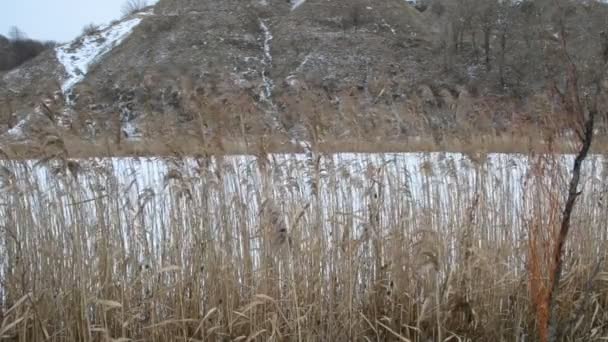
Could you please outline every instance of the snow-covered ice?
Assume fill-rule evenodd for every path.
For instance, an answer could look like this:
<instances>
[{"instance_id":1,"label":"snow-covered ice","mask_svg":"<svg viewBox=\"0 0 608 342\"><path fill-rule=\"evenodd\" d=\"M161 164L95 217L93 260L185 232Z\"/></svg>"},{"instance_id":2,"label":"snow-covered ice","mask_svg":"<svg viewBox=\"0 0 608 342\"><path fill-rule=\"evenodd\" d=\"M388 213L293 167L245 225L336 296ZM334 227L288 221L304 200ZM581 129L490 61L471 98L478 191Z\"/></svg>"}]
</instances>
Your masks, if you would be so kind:
<instances>
[{"instance_id":1,"label":"snow-covered ice","mask_svg":"<svg viewBox=\"0 0 608 342\"><path fill-rule=\"evenodd\" d=\"M366 213L374 191L387 200L383 205L390 206L392 200L397 200L417 208L451 208L454 193L460 193L472 198L477 190L489 194L508 195L515 209L530 199L524 198L527 177L535 161L530 156L515 154L489 154L482 160L475 162L465 155L456 153L386 153L382 154L341 153L324 156L320 160L319 169L322 174L317 185L313 185L316 177L308 154L268 154L271 177L269 185L276 198L303 203L310 202L315 192L319 190L319 199L325 207L347 208L354 213ZM162 216L156 214L170 209L165 199L170 195L165 189L167 171L179 165L178 170L183 177L192 181L188 189L195 198L214 197L218 192L225 191L242 197L252 214L252 220L257 220L261 204L251 200L262 188L263 178L256 157L241 155L212 160L210 176L221 170L223 184L217 184L213 194L203 194L204 188L198 183L209 181L200 178L200 163L190 157L179 161L163 158L120 158L80 160L83 164L102 164L124 188L125 195L135 200L141 193L141 189L149 189L156 194L157 207L150 207L151 220L161 225ZM44 170L35 167L37 161L0 161L0 166L6 166L23 180L23 186L27 189L27 174L19 171L22 166L34 171L39 184L50 184L53 177ZM584 175L581 188L586 196L593 196L589 191L593 181L602 178L604 160L601 156L593 155L585 162ZM573 155L556 156L558 168L566 173L573 160ZM479 183L479 173L491 175L485 183ZM244 193L234 187L244 187L253 193ZM513 211L513 221L520 212ZM27 196L39 196L36 191ZM94 181L84 177L83 181ZM327 217L327 226L331 218ZM216 163L221 160L222 166Z\"/></svg>"},{"instance_id":2,"label":"snow-covered ice","mask_svg":"<svg viewBox=\"0 0 608 342\"><path fill-rule=\"evenodd\" d=\"M75 160L82 167L77 177L59 178L54 169L36 161L0 160L0 167L17 176L11 190L20 196L7 196L32 203L32 221L50 214L48 208L64 207L63 224L69 226L74 218L87 229L96 229L98 219L105 217L119 217L117 231L129 232L134 231L143 232L149 244L159 246L165 229L175 229L176 219L182 217L184 226L192 226L196 216L205 215L209 227L236 227L246 222L251 229L262 227L261 214L265 204L275 201L283 220L293 226L293 208L301 208L304 218L317 218L322 236L331 244L333 232L339 225L355 239L364 239L373 212L377 215L377 226L374 231L380 239L392 239L395 230L406 229L398 222L405 222L412 227L457 229L463 224L453 216L467 209L479 193L484 203L478 218L511 241L523 241L527 236L525 223L534 212L529 210L538 199L528 181L534 168L535 158L518 154L492 154L474 160L464 154L452 153L340 153L319 156L304 154L270 154L261 159L251 156L226 156L202 160L190 158L98 158ZM595 206L605 178L605 158L593 154L585 163L581 180L581 206ZM555 172L567 177L574 155L556 155ZM225 215L226 210L240 210L245 219L225 225L225 219L233 220L232 215ZM75 191L84 201L75 202L67 194ZM162 249L153 249L154 259L162 260ZM260 237L251 237L251 243L259 249ZM205 201L206 212L193 212L202 206L201 200ZM7 216L0 215L0 225L7 225ZM449 243L454 243L454 236L445 236ZM219 234L217 228L212 228L215 234ZM171 172L179 177L170 177ZM142 254L138 258L149 258Z\"/></svg>"}]
</instances>

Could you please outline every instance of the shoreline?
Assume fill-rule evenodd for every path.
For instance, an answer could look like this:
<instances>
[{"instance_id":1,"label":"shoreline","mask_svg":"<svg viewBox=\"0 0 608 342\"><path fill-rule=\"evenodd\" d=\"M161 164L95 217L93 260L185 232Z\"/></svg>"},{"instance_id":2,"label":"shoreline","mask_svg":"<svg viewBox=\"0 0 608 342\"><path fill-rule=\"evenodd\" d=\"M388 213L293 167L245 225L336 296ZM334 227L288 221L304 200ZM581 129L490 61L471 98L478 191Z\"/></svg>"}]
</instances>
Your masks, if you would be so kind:
<instances>
[{"instance_id":1,"label":"shoreline","mask_svg":"<svg viewBox=\"0 0 608 342\"><path fill-rule=\"evenodd\" d=\"M193 137L166 139L156 139L152 138L122 141L119 145L107 138L93 142L71 137L64 137L59 144L43 146L32 143L8 144L0 145L0 159L16 160L45 158L51 156L62 156L71 158L120 157L149 157L215 155L221 156L240 155L255 155L275 153L306 153L302 147L278 138L258 136L245 139L239 138L226 138L205 143ZM520 154L543 153L568 154L576 152L576 144L565 139L559 140L551 145L539 139L521 136L478 136L466 140L455 137L444 138L442 142L437 143L430 137L417 137L400 140L379 141L346 139L320 142L313 145L315 152L326 154L349 153L418 153L441 152L470 154L487 153L497 153ZM608 152L608 137L597 136L591 150L595 154Z\"/></svg>"}]
</instances>

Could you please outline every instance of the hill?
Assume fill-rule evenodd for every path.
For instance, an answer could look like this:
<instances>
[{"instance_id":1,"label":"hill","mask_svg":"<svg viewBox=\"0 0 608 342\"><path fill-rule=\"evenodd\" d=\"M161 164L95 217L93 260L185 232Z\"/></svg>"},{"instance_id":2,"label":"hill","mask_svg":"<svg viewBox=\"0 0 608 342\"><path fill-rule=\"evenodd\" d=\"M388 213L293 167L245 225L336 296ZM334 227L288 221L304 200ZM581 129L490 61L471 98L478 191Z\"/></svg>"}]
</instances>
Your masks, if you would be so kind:
<instances>
[{"instance_id":1,"label":"hill","mask_svg":"<svg viewBox=\"0 0 608 342\"><path fill-rule=\"evenodd\" d=\"M204 142L256 139L266 135L279 142L303 143L348 140L371 141L394 140L427 135L439 140L448 135L499 134L542 121L535 108L552 101L543 94L547 77L542 68L526 66L525 62L549 64L546 51L536 46L558 43L556 28L545 25L553 20L549 12L547 22L534 23L525 13L545 13L542 6L520 3L486 9L480 4L469 11L478 15L468 18L464 8L430 6L423 14L403 0L312 0L288 2L282 0L222 1L161 0L157 5L85 33L73 41L45 53L0 77L1 124L5 131L0 137L4 145L40 145L46 139L24 128L38 125L25 123L33 118L47 117L55 133L68 140L91 143L151 140L161 144L176 139ZM592 28L601 20L606 8L599 3L593 9L576 5L573 24L594 13L586 28L569 27L573 33ZM541 33L528 38L531 27ZM563 69L558 60L553 70ZM588 60L582 56L579 63L586 65ZM466 18L472 24L460 25Z\"/></svg>"}]
</instances>

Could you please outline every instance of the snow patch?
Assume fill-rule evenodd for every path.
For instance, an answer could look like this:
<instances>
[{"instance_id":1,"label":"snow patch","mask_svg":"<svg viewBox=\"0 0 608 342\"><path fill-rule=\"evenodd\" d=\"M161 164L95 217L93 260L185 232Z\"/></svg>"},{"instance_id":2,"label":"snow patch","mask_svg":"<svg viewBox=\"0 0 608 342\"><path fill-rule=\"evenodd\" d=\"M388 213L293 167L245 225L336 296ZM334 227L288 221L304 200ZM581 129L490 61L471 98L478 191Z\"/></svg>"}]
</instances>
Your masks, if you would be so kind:
<instances>
[{"instance_id":1,"label":"snow patch","mask_svg":"<svg viewBox=\"0 0 608 342\"><path fill-rule=\"evenodd\" d=\"M311 54L307 54L304 59L300 65L296 68L295 72L300 72L309 61L311 57Z\"/></svg>"},{"instance_id":2,"label":"snow patch","mask_svg":"<svg viewBox=\"0 0 608 342\"><path fill-rule=\"evenodd\" d=\"M154 8L151 8L150 10L137 13L137 15L142 16L151 16L155 15L154 10Z\"/></svg>"},{"instance_id":3,"label":"snow patch","mask_svg":"<svg viewBox=\"0 0 608 342\"><path fill-rule=\"evenodd\" d=\"M312 148L311 143L307 141L303 140L297 140L299 139L292 138L290 141L290 143L301 148L305 151L310 151Z\"/></svg>"},{"instance_id":4,"label":"snow patch","mask_svg":"<svg viewBox=\"0 0 608 342\"><path fill-rule=\"evenodd\" d=\"M260 20L260 27L262 30L264 35L263 48L264 56L262 63L264 66L262 73L263 85L264 88L262 92L261 96L266 102L271 102L271 98L274 87L274 83L271 79L267 77L267 70L272 66L271 43L273 39L273 36L268 27L264 21Z\"/></svg>"},{"instance_id":5,"label":"snow patch","mask_svg":"<svg viewBox=\"0 0 608 342\"><path fill-rule=\"evenodd\" d=\"M56 48L56 54L59 61L64 67L67 77L62 84L61 88L64 95L69 95L73 87L85 78L91 66L100 60L100 58L122 43L131 33L134 28L141 22L141 18L137 17L132 19L123 21L113 25L103 26L95 33L81 37L74 41L60 46ZM147 15L152 13L141 13Z\"/></svg>"},{"instance_id":6,"label":"snow patch","mask_svg":"<svg viewBox=\"0 0 608 342\"><path fill-rule=\"evenodd\" d=\"M296 9L303 4L306 0L293 0L292 3L292 9L291 9L292 11Z\"/></svg>"},{"instance_id":7,"label":"snow patch","mask_svg":"<svg viewBox=\"0 0 608 342\"><path fill-rule=\"evenodd\" d=\"M123 123L122 128L122 130L128 140L139 140L143 135L134 121L135 120L130 120L132 121L127 121Z\"/></svg>"},{"instance_id":8,"label":"snow patch","mask_svg":"<svg viewBox=\"0 0 608 342\"><path fill-rule=\"evenodd\" d=\"M6 132L6 134L7 134L14 138L21 138L25 137L24 130L24 129L27 124L27 118L20 120L17 124Z\"/></svg>"},{"instance_id":9,"label":"snow patch","mask_svg":"<svg viewBox=\"0 0 608 342\"><path fill-rule=\"evenodd\" d=\"M389 24L388 23L385 19L382 19L383 26L388 28L392 33L394 35L396 35L396 30Z\"/></svg>"},{"instance_id":10,"label":"snow patch","mask_svg":"<svg viewBox=\"0 0 608 342\"><path fill-rule=\"evenodd\" d=\"M289 86L294 87L298 84L298 81L295 75L288 75L285 80Z\"/></svg>"},{"instance_id":11,"label":"snow patch","mask_svg":"<svg viewBox=\"0 0 608 342\"><path fill-rule=\"evenodd\" d=\"M471 65L467 67L467 75L468 75L470 79L476 79L478 75L479 67L478 65Z\"/></svg>"},{"instance_id":12,"label":"snow patch","mask_svg":"<svg viewBox=\"0 0 608 342\"><path fill-rule=\"evenodd\" d=\"M260 19L260 27L263 33L263 38L262 81L262 86L263 88L260 94L260 99L268 106L266 113L271 121L273 127L280 130L282 126L278 117L278 111L277 106L274 102L272 96L274 88L274 82L269 76L269 71L272 67L271 43L273 39L273 36L265 22ZM292 138L297 140L297 136Z\"/></svg>"},{"instance_id":13,"label":"snow patch","mask_svg":"<svg viewBox=\"0 0 608 342\"><path fill-rule=\"evenodd\" d=\"M260 26L263 31L264 35L264 53L265 61L268 61L268 63L272 63L271 46L271 42L273 38L272 34L267 26L264 22L264 21L260 20Z\"/></svg>"},{"instance_id":14,"label":"snow patch","mask_svg":"<svg viewBox=\"0 0 608 342\"><path fill-rule=\"evenodd\" d=\"M296 76L296 74L300 73L308 63L314 60L321 61L321 62L325 61L325 57L324 56L319 54L310 53L305 56L303 60L298 67L297 67L287 76L286 80L290 78L292 78Z\"/></svg>"}]
</instances>

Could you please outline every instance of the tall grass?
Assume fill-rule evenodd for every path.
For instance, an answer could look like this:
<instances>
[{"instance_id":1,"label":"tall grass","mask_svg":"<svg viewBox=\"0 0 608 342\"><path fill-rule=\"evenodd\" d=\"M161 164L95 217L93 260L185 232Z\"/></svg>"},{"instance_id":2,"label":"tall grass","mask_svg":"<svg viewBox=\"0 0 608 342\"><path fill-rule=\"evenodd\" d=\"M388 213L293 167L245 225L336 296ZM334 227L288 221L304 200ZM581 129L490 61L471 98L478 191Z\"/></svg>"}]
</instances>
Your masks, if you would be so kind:
<instances>
[{"instance_id":1,"label":"tall grass","mask_svg":"<svg viewBox=\"0 0 608 342\"><path fill-rule=\"evenodd\" d=\"M542 283L542 257L530 257L531 253L545 253L544 244L550 238L567 183L572 156L427 154L313 154L305 155L261 154L257 157L232 156L203 158L109 159L30 161L1 161L0 203L0 339L13 341L534 341L536 334L534 307ZM607 254L608 241L606 196L608 171L603 157L595 155L585 164L581 198L575 210L559 297L561 322L568 340L597 340L608 337L608 267L600 262Z\"/></svg>"}]
</instances>

